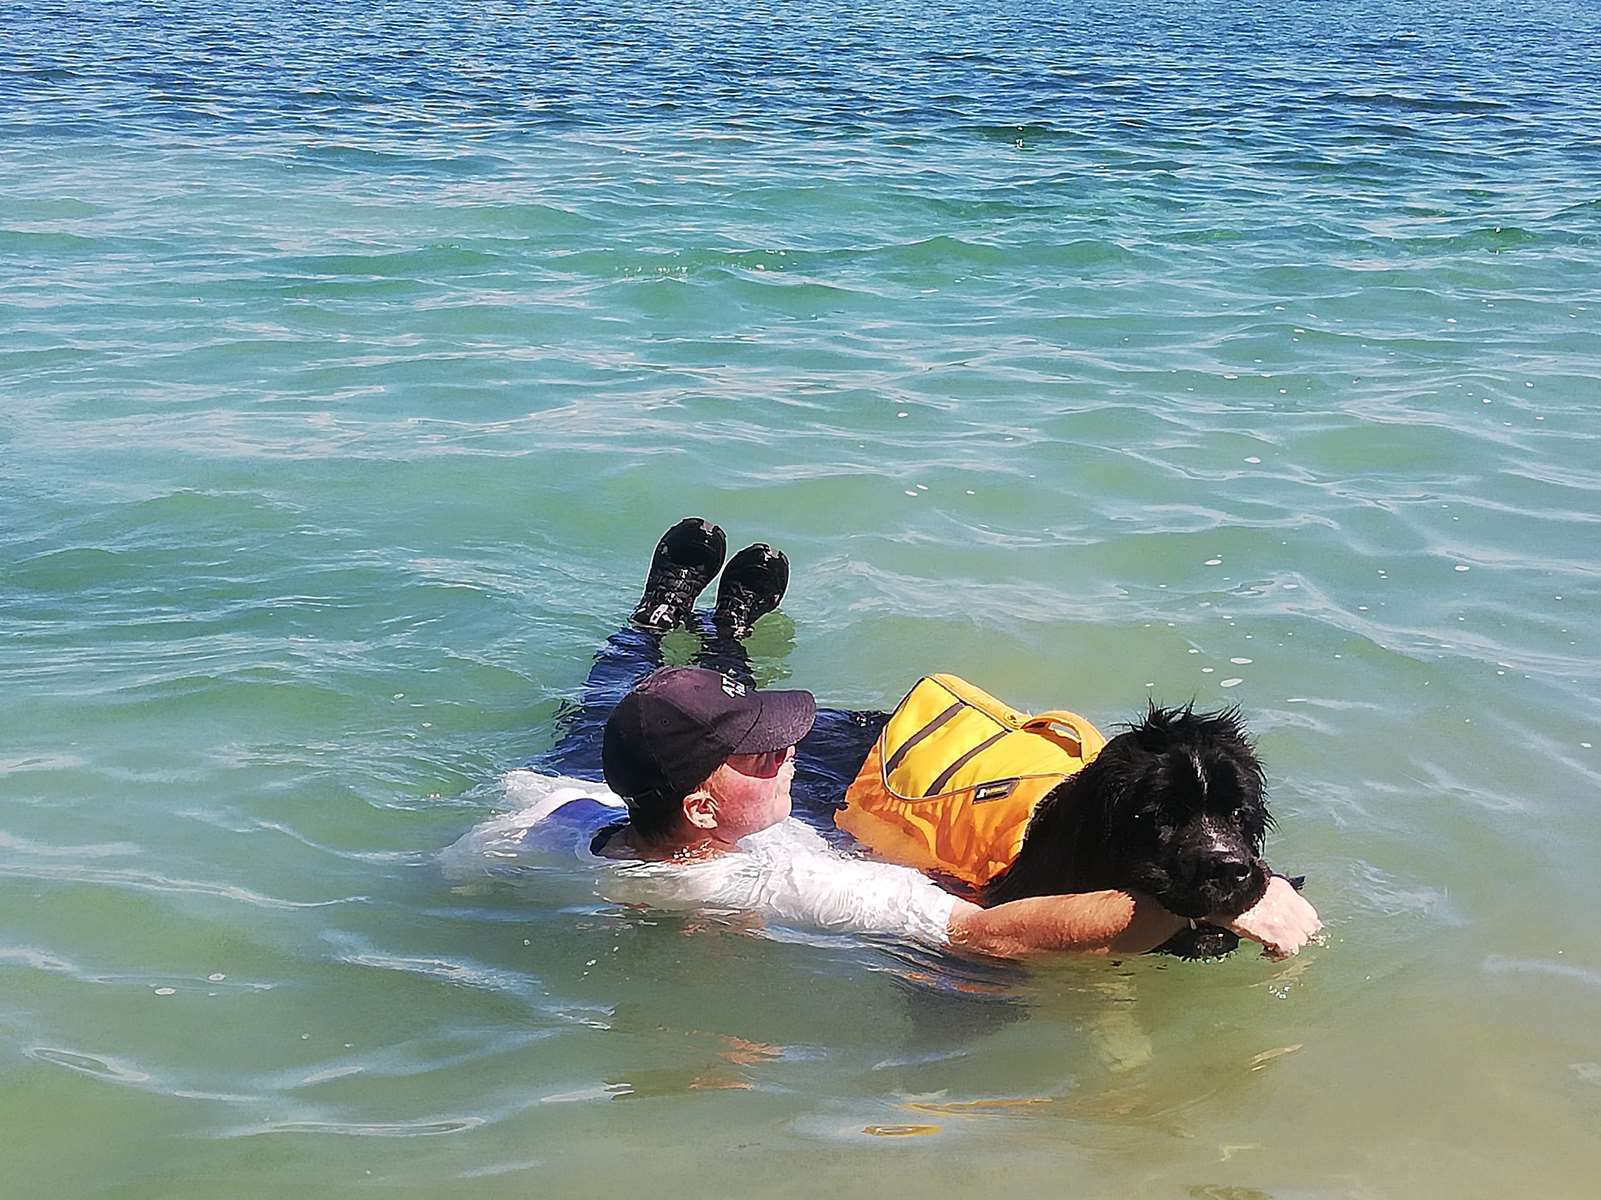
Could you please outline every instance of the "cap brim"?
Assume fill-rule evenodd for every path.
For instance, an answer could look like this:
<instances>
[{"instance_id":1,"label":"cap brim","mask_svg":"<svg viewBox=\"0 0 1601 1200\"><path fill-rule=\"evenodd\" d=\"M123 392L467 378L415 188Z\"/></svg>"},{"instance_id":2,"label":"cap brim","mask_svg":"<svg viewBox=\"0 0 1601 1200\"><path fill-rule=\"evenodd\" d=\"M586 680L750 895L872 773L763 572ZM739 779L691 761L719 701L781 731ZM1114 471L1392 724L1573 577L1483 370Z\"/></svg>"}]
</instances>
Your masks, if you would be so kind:
<instances>
[{"instance_id":1,"label":"cap brim","mask_svg":"<svg viewBox=\"0 0 1601 1200\"><path fill-rule=\"evenodd\" d=\"M816 700L810 692L802 690L758 691L753 694L760 704L760 710L753 726L729 752L737 754L754 754L783 749L800 741L812 729L816 714Z\"/></svg>"}]
</instances>

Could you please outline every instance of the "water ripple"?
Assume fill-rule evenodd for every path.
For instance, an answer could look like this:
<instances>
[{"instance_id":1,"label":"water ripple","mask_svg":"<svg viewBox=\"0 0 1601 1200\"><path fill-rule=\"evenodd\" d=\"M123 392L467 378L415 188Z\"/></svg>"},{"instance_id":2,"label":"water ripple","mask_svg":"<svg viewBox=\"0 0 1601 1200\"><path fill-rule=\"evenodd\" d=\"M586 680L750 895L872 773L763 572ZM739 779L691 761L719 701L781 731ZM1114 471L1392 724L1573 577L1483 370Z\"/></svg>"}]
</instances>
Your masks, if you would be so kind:
<instances>
[{"instance_id":1,"label":"water ripple","mask_svg":"<svg viewBox=\"0 0 1601 1200\"><path fill-rule=\"evenodd\" d=\"M220 1138L253 1137L280 1134L302 1134L392 1138L430 1137L459 1133L485 1125L485 1119L477 1116L457 1117L384 1122L320 1121L306 1120L269 1122L232 1128L214 1134Z\"/></svg>"},{"instance_id":2,"label":"water ripple","mask_svg":"<svg viewBox=\"0 0 1601 1200\"><path fill-rule=\"evenodd\" d=\"M207 896L265 909L300 910L371 902L368 896L354 895L327 899L299 901L271 896L241 886L171 877L152 872L104 870L77 865L18 865L0 864L0 876L57 882L103 885L115 889Z\"/></svg>"}]
</instances>

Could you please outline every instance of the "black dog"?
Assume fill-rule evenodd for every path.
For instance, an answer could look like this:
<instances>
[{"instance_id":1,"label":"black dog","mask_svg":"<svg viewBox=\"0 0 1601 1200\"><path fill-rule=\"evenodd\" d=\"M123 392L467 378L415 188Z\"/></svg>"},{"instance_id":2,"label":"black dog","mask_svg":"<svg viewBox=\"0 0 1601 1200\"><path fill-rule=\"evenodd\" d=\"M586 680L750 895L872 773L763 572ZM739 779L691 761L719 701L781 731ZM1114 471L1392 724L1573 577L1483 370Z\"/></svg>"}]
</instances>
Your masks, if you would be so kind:
<instances>
[{"instance_id":1,"label":"black dog","mask_svg":"<svg viewBox=\"0 0 1601 1200\"><path fill-rule=\"evenodd\" d=\"M1008 869L984 887L983 903L994 904L1031 896L1111 889L1129 889L1147 892L1174 914L1196 920L1212 914L1242 914L1265 893L1270 873L1261 857L1265 835L1274 823L1265 803L1263 769L1236 709L1199 714L1191 707L1164 709L1152 704L1144 720L1112 738L1089 765L1054 789L1035 810L1019 853ZM1199 924L1160 947L1162 951L1186 957L1214 957L1236 949L1239 937L1219 927Z\"/></svg>"}]
</instances>

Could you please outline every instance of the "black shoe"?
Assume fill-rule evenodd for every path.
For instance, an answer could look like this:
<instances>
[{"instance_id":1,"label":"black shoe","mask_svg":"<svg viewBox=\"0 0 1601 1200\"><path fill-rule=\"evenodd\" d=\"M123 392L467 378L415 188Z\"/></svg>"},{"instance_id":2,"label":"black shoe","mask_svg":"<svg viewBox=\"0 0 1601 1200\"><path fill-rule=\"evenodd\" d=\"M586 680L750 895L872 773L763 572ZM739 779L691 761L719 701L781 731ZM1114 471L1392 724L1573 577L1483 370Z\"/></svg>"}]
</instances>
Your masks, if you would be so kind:
<instances>
[{"instance_id":1,"label":"black shoe","mask_svg":"<svg viewBox=\"0 0 1601 1200\"><path fill-rule=\"evenodd\" d=\"M720 580L713 620L718 632L740 640L748 635L757 620L777 607L782 599L789 581L789 565L785 554L764 543L756 543L740 551L728 562Z\"/></svg>"},{"instance_id":2,"label":"black shoe","mask_svg":"<svg viewBox=\"0 0 1601 1200\"><path fill-rule=\"evenodd\" d=\"M665 631L689 623L695 599L716 575L724 560L726 545L725 533L717 526L698 518L685 518L666 532L656 547L642 596L632 615L632 620L647 629Z\"/></svg>"}]
</instances>

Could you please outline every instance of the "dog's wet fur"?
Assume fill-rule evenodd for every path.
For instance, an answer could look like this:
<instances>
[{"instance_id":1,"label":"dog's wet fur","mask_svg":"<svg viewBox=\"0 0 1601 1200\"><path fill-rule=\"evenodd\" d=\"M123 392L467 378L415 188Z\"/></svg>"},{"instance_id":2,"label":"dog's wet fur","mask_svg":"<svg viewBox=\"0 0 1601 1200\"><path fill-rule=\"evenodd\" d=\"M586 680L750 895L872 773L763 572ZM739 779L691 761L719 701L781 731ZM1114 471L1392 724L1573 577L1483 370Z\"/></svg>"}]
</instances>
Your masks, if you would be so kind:
<instances>
[{"instance_id":1,"label":"dog's wet fur","mask_svg":"<svg viewBox=\"0 0 1601 1200\"><path fill-rule=\"evenodd\" d=\"M990 905L1032 896L1112 889L1134 890L1150 895L1175 914L1196 920L1215 914L1238 915L1253 906L1264 894L1271 874L1261 857L1265 835L1274 825L1265 800L1264 772L1236 707L1209 713L1152 704L1143 719L1111 739L1089 765L1054 789L1036 808L1020 850L1010 867L984 887L982 901ZM1237 948L1237 936L1216 926L1200 923L1159 948L1182 957L1215 957Z\"/></svg>"}]
</instances>

